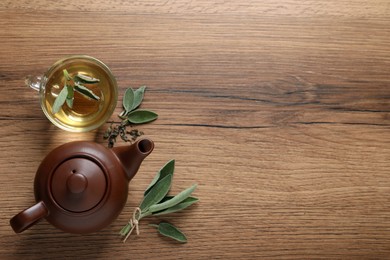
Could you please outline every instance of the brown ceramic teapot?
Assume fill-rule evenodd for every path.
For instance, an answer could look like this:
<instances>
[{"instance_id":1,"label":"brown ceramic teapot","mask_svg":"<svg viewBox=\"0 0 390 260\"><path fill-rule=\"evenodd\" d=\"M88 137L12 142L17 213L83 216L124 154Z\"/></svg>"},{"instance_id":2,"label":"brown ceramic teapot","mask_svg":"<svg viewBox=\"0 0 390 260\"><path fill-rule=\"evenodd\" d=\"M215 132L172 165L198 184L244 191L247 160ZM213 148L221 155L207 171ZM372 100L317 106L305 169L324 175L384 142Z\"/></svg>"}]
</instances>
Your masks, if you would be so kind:
<instances>
[{"instance_id":1,"label":"brown ceramic teapot","mask_svg":"<svg viewBox=\"0 0 390 260\"><path fill-rule=\"evenodd\" d=\"M109 149L97 143L80 141L72 142L59 146L47 155L40 165L35 176L34 189L36 204L13 217L10 221L13 230L18 233L24 231L44 218L54 226L66 232L75 233L88 233L97 231L107 226L119 215L126 203L128 194L128 183L134 176L144 158L151 153L155 145L150 139L142 139L131 145Z\"/></svg>"}]
</instances>

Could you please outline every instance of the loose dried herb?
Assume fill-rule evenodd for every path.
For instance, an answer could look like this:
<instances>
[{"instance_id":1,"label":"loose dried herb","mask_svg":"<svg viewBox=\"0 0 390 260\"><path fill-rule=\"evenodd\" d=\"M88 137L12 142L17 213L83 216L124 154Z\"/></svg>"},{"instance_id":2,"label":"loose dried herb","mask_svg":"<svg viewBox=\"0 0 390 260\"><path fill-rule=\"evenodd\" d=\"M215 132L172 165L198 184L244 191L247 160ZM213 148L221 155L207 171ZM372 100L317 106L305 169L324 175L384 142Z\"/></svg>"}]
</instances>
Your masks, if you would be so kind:
<instances>
[{"instance_id":1,"label":"loose dried herb","mask_svg":"<svg viewBox=\"0 0 390 260\"><path fill-rule=\"evenodd\" d=\"M53 104L52 111L53 115L54 114L58 113L65 102L69 108L73 108L74 95L74 91L78 92L87 98L92 99L97 101L100 100L100 97L94 94L91 90L87 88L84 84L96 84L100 82L100 80L96 78L91 77L79 73L72 77L65 68L63 72L65 80L64 86L55 100Z\"/></svg>"},{"instance_id":2,"label":"loose dried herb","mask_svg":"<svg viewBox=\"0 0 390 260\"><path fill-rule=\"evenodd\" d=\"M127 240L135 229L138 236L139 233L139 222L143 217L165 215L182 210L197 202L198 198L190 197L198 185L195 184L174 196L167 195L172 184L174 169L174 160L172 160L167 163L157 172L156 176L146 190L142 201L139 206L135 210L132 217L119 233L123 238L123 243ZM181 242L185 243L187 240L184 234L178 229L171 224L162 221L159 225L152 225L157 227L160 234L174 239Z\"/></svg>"},{"instance_id":3,"label":"loose dried herb","mask_svg":"<svg viewBox=\"0 0 390 260\"><path fill-rule=\"evenodd\" d=\"M136 129L127 130L127 127L132 127L137 124L142 124L150 122L157 119L159 117L155 112L143 109L137 109L142 102L146 88L147 87L143 86L135 90L128 88L125 92L122 103L124 109L118 116L123 120L119 123L115 122L111 122L110 126L105 132L103 137L108 140L108 147L112 148L115 144L118 136L125 142L134 142L139 137L145 133Z\"/></svg>"}]
</instances>

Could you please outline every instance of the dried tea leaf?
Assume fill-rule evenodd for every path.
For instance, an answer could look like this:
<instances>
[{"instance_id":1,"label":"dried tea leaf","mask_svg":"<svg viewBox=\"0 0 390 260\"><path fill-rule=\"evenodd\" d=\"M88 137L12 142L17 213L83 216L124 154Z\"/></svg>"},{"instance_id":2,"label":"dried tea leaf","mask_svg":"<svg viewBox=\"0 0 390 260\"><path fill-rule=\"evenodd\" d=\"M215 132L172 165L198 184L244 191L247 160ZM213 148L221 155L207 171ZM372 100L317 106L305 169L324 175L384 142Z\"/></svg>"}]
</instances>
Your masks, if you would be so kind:
<instances>
[{"instance_id":1,"label":"dried tea leaf","mask_svg":"<svg viewBox=\"0 0 390 260\"><path fill-rule=\"evenodd\" d=\"M155 184L160 180L166 176L174 173L175 161L174 159L173 159L168 162L159 170L154 178L147 188L144 193L144 196L147 196L146 195Z\"/></svg>"},{"instance_id":2,"label":"dried tea leaf","mask_svg":"<svg viewBox=\"0 0 390 260\"><path fill-rule=\"evenodd\" d=\"M64 104L68 94L68 88L66 87L64 87L60 92L56 99L55 100L52 109L52 113L55 114L59 112L63 104Z\"/></svg>"},{"instance_id":3,"label":"dried tea leaf","mask_svg":"<svg viewBox=\"0 0 390 260\"><path fill-rule=\"evenodd\" d=\"M136 110L129 113L127 117L128 121L134 124L141 124L150 122L155 120L159 117L158 116L155 112L147 110L143 110L139 109L140 110Z\"/></svg>"},{"instance_id":4,"label":"dried tea leaf","mask_svg":"<svg viewBox=\"0 0 390 260\"><path fill-rule=\"evenodd\" d=\"M158 230L160 234L178 241L182 243L186 243L187 241L187 239L185 235L179 229L172 225L166 222L160 222L158 226Z\"/></svg>"},{"instance_id":5,"label":"dried tea leaf","mask_svg":"<svg viewBox=\"0 0 390 260\"><path fill-rule=\"evenodd\" d=\"M150 206L149 211L153 213L154 212L155 212L167 209L174 206L188 198L196 188L197 186L197 184L195 184L183 191L178 194L171 199L161 203Z\"/></svg>"}]
</instances>

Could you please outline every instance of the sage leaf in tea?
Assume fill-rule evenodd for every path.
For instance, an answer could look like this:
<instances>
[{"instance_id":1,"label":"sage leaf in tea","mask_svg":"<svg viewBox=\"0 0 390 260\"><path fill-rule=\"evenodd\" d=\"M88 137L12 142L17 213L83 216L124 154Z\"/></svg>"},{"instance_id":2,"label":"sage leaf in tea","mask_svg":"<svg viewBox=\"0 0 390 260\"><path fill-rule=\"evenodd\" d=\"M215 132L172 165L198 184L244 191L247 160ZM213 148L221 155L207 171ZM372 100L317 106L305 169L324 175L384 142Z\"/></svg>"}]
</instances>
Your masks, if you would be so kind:
<instances>
[{"instance_id":1,"label":"sage leaf in tea","mask_svg":"<svg viewBox=\"0 0 390 260\"><path fill-rule=\"evenodd\" d=\"M137 124L141 124L150 122L155 120L159 117L158 116L155 112L147 110L143 110L139 109L131 112L128 114L127 119L130 123Z\"/></svg>"},{"instance_id":2,"label":"sage leaf in tea","mask_svg":"<svg viewBox=\"0 0 390 260\"><path fill-rule=\"evenodd\" d=\"M194 197L189 197L178 204L177 204L171 207L161 211L155 212L154 211L153 215L156 216L164 215L180 211L190 206L198 201L199 201L199 199Z\"/></svg>"},{"instance_id":3,"label":"sage leaf in tea","mask_svg":"<svg viewBox=\"0 0 390 260\"><path fill-rule=\"evenodd\" d=\"M158 230L161 235L171 238L182 243L186 243L187 241L187 239L183 232L182 232L177 228L169 223L165 222L161 222L158 226Z\"/></svg>"},{"instance_id":4,"label":"sage leaf in tea","mask_svg":"<svg viewBox=\"0 0 390 260\"><path fill-rule=\"evenodd\" d=\"M146 86L142 86L140 87L136 90L134 92L134 100L131 110L133 110L137 108L141 103L143 99L145 90L146 88Z\"/></svg>"},{"instance_id":5,"label":"sage leaf in tea","mask_svg":"<svg viewBox=\"0 0 390 260\"><path fill-rule=\"evenodd\" d=\"M74 90L83 95L89 98L93 99L97 101L100 100L100 97L96 95L90 90L84 86L77 83L75 83Z\"/></svg>"},{"instance_id":6,"label":"sage leaf in tea","mask_svg":"<svg viewBox=\"0 0 390 260\"><path fill-rule=\"evenodd\" d=\"M172 174L169 174L163 178L154 185L150 191L144 198L139 207L141 210L141 212L144 212L148 210L150 206L151 206L158 203L165 197L169 190L171 186L172 178Z\"/></svg>"},{"instance_id":7,"label":"sage leaf in tea","mask_svg":"<svg viewBox=\"0 0 390 260\"><path fill-rule=\"evenodd\" d=\"M63 69L63 73L66 80L67 81L71 81L72 79L67 70L65 69Z\"/></svg>"},{"instance_id":8,"label":"sage leaf in tea","mask_svg":"<svg viewBox=\"0 0 390 260\"><path fill-rule=\"evenodd\" d=\"M160 180L169 174L174 174L175 160L173 159L168 162L159 170L154 178L147 188L144 193L144 196L147 196L146 195L155 184Z\"/></svg>"},{"instance_id":9,"label":"sage leaf in tea","mask_svg":"<svg viewBox=\"0 0 390 260\"><path fill-rule=\"evenodd\" d=\"M79 73L75 75L74 78L77 81L84 84L94 84L100 82L100 80L96 78L95 78L85 75Z\"/></svg>"},{"instance_id":10,"label":"sage leaf in tea","mask_svg":"<svg viewBox=\"0 0 390 260\"><path fill-rule=\"evenodd\" d=\"M66 87L68 90L67 99L66 97L66 102L69 108L73 108L74 92L74 88L70 85L66 85L65 83L64 88Z\"/></svg>"},{"instance_id":11,"label":"sage leaf in tea","mask_svg":"<svg viewBox=\"0 0 390 260\"><path fill-rule=\"evenodd\" d=\"M171 199L161 203L150 206L149 211L153 213L159 211L164 210L176 205L181 202L188 198L196 188L197 186L197 184L195 184L183 191L178 194Z\"/></svg>"},{"instance_id":12,"label":"sage leaf in tea","mask_svg":"<svg viewBox=\"0 0 390 260\"><path fill-rule=\"evenodd\" d=\"M59 94L55 100L52 109L52 113L55 114L59 112L62 106L67 98L68 93L68 89L67 87L63 87Z\"/></svg>"},{"instance_id":13,"label":"sage leaf in tea","mask_svg":"<svg viewBox=\"0 0 390 260\"><path fill-rule=\"evenodd\" d=\"M126 114L130 112L132 109L134 102L134 92L132 88L128 88L125 92L123 99L123 106L126 112L125 112Z\"/></svg>"},{"instance_id":14,"label":"sage leaf in tea","mask_svg":"<svg viewBox=\"0 0 390 260\"><path fill-rule=\"evenodd\" d=\"M63 72L65 80L64 86L62 90L55 100L53 104L52 110L53 114L58 113L62 105L66 102L69 108L73 109L74 95L74 91L78 92L84 96L95 100L99 100L101 98L96 95L90 90L86 87L81 84L85 83L92 84L99 82L101 80L80 74L78 74L72 78L66 69L63 69ZM64 92L66 92L66 97L62 96Z\"/></svg>"},{"instance_id":15,"label":"sage leaf in tea","mask_svg":"<svg viewBox=\"0 0 390 260\"><path fill-rule=\"evenodd\" d=\"M72 109L73 107L73 100L75 99L71 98L72 99L67 98L66 101L66 102L68 106L68 107Z\"/></svg>"}]
</instances>

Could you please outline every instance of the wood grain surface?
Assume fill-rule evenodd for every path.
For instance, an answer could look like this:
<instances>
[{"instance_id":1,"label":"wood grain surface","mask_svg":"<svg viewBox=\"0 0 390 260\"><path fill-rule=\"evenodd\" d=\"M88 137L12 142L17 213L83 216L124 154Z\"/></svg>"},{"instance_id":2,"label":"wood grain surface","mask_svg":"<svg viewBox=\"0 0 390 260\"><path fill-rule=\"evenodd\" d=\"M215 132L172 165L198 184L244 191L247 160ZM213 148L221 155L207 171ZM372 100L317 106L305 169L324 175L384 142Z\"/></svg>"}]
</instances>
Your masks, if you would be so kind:
<instances>
[{"instance_id":1,"label":"wood grain surface","mask_svg":"<svg viewBox=\"0 0 390 260\"><path fill-rule=\"evenodd\" d=\"M102 1L1 0L0 5L0 218L0 259L318 259L390 259L390 4L388 0L309 0L305 1L289 0L232 0ZM41 74L55 61L69 54L87 54L102 60L112 69L120 87L120 100L126 87L148 86L143 106L159 113L159 120L138 128L155 141L155 150L147 159L130 185L129 198L125 209L114 223L100 232L87 235L65 234L43 221L21 234L14 234L9 225L9 218L34 203L33 182L36 169L46 154L59 145L74 140L90 140L105 144L102 135L108 124L97 131L81 134L64 132L50 124L40 109L38 93L24 86L24 76ZM179 244L160 236L148 223L158 223L159 219L141 221L141 234L122 245L118 233L142 198L142 192L162 165L172 158L176 158L176 171L172 192L178 192L196 182L199 186L195 194L201 201L187 210L162 218L181 228L188 238L188 244ZM121 110L119 101L113 120Z\"/></svg>"}]
</instances>

